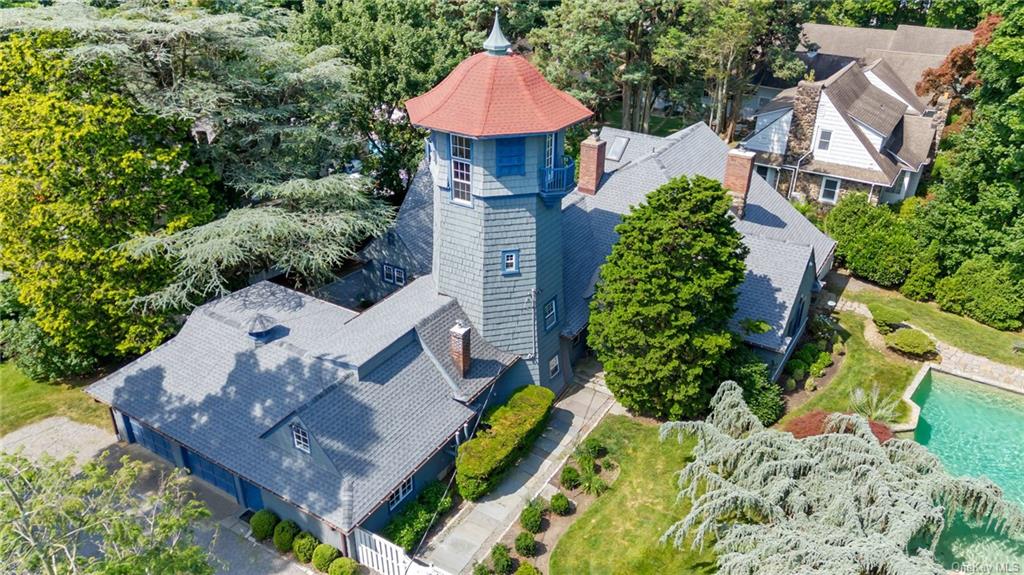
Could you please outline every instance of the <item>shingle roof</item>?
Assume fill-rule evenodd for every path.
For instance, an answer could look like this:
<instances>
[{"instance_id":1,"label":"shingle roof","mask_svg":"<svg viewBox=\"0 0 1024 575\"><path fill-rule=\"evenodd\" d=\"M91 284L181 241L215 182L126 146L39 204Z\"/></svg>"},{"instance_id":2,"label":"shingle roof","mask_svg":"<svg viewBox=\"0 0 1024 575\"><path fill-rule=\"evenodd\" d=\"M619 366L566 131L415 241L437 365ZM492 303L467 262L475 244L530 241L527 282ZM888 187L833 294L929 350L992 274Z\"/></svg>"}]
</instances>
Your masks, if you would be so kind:
<instances>
[{"instance_id":1,"label":"shingle roof","mask_svg":"<svg viewBox=\"0 0 1024 575\"><path fill-rule=\"evenodd\" d=\"M924 54L912 52L899 52L870 48L865 51L865 60L883 59L893 71L907 86L913 90L926 69L940 66L945 58L945 54Z\"/></svg>"},{"instance_id":2,"label":"shingle roof","mask_svg":"<svg viewBox=\"0 0 1024 575\"><path fill-rule=\"evenodd\" d=\"M972 30L963 30L920 26L901 24L896 30L890 42L886 47L889 51L914 52L945 56L955 47L973 42L973 34Z\"/></svg>"},{"instance_id":3,"label":"shingle roof","mask_svg":"<svg viewBox=\"0 0 1024 575\"><path fill-rule=\"evenodd\" d=\"M884 83L898 95L898 97L910 105L916 112L921 112L925 110L925 104L921 101L913 90L883 58L875 59L862 69L866 72L871 71Z\"/></svg>"},{"instance_id":4,"label":"shingle roof","mask_svg":"<svg viewBox=\"0 0 1024 575\"><path fill-rule=\"evenodd\" d=\"M865 57L867 49L881 49L902 52L912 52L945 56L954 47L971 42L973 36L971 30L961 30L903 25L898 26L896 30L871 28L862 28L810 23L804 23L802 29L804 43L798 50L804 51L809 43L818 43L820 53L860 58Z\"/></svg>"},{"instance_id":5,"label":"shingle roof","mask_svg":"<svg viewBox=\"0 0 1024 575\"><path fill-rule=\"evenodd\" d=\"M754 235L745 235L743 241L749 250L746 260L746 276L738 291L737 312L730 321L731 328L738 333L743 333L741 326L743 320L766 321L770 327L768 332L744 334L745 341L775 351L783 351L788 345L790 339L785 334L787 323L798 295L808 266L813 263L813 250L810 246L778 241Z\"/></svg>"},{"instance_id":6,"label":"shingle roof","mask_svg":"<svg viewBox=\"0 0 1024 575\"><path fill-rule=\"evenodd\" d=\"M861 122L887 137L907 110L907 105L870 83L859 65L852 63L844 69L823 82L823 87L831 101L840 112Z\"/></svg>"},{"instance_id":7,"label":"shingle roof","mask_svg":"<svg viewBox=\"0 0 1024 575\"><path fill-rule=\"evenodd\" d=\"M593 113L571 96L553 87L532 65L519 55L494 55L482 52L465 59L442 81L428 92L407 101L406 106L412 123L417 126L476 137L529 134L554 132L589 118Z\"/></svg>"},{"instance_id":8,"label":"shingle roof","mask_svg":"<svg viewBox=\"0 0 1024 575\"><path fill-rule=\"evenodd\" d=\"M347 531L452 435L473 413L461 403L441 362L428 349L447 336L449 318L465 315L452 299L437 294L431 275L418 278L361 315L265 281L195 309L177 337L89 387L88 393L170 436L192 450ZM317 465L297 450L280 448L263 437L295 414L329 457L330 465ZM497 362L514 362L517 358L494 351L472 330L471 336L481 360L472 378L459 384L472 391L484 387ZM271 317L277 323L264 343L257 345L244 329L246 319L258 313ZM343 477L353 481L353 513L343 513L339 492Z\"/></svg>"},{"instance_id":9,"label":"shingle roof","mask_svg":"<svg viewBox=\"0 0 1024 575\"><path fill-rule=\"evenodd\" d=\"M930 151L935 139L936 129L931 118L920 116L906 116L894 132L890 140L887 144L887 151L916 171L920 166L928 161Z\"/></svg>"},{"instance_id":10,"label":"shingle roof","mask_svg":"<svg viewBox=\"0 0 1024 575\"><path fill-rule=\"evenodd\" d=\"M575 192L563 199L563 278L566 306L563 334L573 336L585 327L589 316L589 305L599 269L617 238L614 228L631 208L643 201L647 194L674 177L681 175L699 175L722 181L728 148L703 122L679 131L672 140L664 139L654 153L642 156L608 174L594 197ZM756 175L752 178L744 219L733 223L744 236L756 236L765 240L807 247L810 251L802 256L794 250L777 250L770 258L802 257L801 271L812 256L822 272L835 246L835 242L816 228L766 182ZM739 308L736 317L749 317L754 310ZM783 267L798 264L777 262L773 264Z\"/></svg>"}]
</instances>

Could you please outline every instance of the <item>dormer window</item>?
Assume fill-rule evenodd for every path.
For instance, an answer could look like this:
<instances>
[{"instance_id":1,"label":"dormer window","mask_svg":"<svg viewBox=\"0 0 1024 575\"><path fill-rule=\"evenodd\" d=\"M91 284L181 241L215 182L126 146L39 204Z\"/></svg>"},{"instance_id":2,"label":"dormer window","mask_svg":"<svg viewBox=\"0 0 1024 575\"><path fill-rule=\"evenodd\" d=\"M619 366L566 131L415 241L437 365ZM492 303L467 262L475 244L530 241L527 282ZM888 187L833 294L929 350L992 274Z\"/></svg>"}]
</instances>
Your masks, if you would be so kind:
<instances>
[{"instance_id":1,"label":"dormer window","mask_svg":"<svg viewBox=\"0 0 1024 575\"><path fill-rule=\"evenodd\" d=\"M296 448L306 453L310 453L310 443L308 433L302 426L294 425L292 428L293 443Z\"/></svg>"},{"instance_id":2,"label":"dormer window","mask_svg":"<svg viewBox=\"0 0 1024 575\"><path fill-rule=\"evenodd\" d=\"M472 152L470 139L463 136L451 135L450 140L452 163L452 200L458 203L471 204L471 178Z\"/></svg>"}]
</instances>

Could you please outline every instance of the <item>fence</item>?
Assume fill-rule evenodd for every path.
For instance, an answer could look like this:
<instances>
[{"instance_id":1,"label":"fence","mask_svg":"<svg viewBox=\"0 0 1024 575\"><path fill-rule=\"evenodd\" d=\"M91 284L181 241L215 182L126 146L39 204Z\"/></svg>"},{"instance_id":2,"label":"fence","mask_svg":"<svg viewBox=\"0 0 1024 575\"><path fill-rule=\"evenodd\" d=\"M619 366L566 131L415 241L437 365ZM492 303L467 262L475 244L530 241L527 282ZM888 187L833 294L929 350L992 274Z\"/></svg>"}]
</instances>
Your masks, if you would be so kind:
<instances>
[{"instance_id":1,"label":"fence","mask_svg":"<svg viewBox=\"0 0 1024 575\"><path fill-rule=\"evenodd\" d=\"M356 559L362 564L383 575L448 575L444 572L418 563L409 557L401 547L378 535L360 528L356 528L354 534Z\"/></svg>"}]
</instances>

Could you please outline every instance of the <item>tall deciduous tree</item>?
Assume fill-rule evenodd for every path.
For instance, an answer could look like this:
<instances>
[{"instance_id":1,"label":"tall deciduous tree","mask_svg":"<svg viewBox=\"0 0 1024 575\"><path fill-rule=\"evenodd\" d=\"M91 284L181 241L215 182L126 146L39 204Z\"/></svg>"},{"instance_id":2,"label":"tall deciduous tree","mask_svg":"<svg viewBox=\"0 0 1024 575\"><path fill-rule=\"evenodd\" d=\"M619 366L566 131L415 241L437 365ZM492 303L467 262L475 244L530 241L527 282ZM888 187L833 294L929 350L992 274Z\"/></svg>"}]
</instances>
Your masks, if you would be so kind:
<instances>
[{"instance_id":1,"label":"tall deciduous tree","mask_svg":"<svg viewBox=\"0 0 1024 575\"><path fill-rule=\"evenodd\" d=\"M833 414L827 422L826 433L797 440L792 434L764 428L747 407L738 384L723 382L712 401L713 411L705 422L672 422L662 425L660 438L698 436L695 458L681 471L679 498L691 502L690 511L661 537L679 546L690 540L695 548L714 544L721 575L783 575L818 573L937 575L947 571L933 556L946 530L959 518L999 533L1024 538L1024 509L1003 497L1001 489L987 479L950 476L938 459L913 440L891 439L881 445L861 416Z\"/></svg>"},{"instance_id":2,"label":"tall deciduous tree","mask_svg":"<svg viewBox=\"0 0 1024 575\"><path fill-rule=\"evenodd\" d=\"M88 463L81 472L75 472L72 458L59 461L45 458L35 463L20 455L0 454L0 555L13 573L72 574L171 574L186 573L201 575L213 573L206 550L197 544L194 530L196 522L209 516L208 510L188 491L187 475L179 468L161 480L155 490L143 496L135 491L143 465L124 457L119 468L111 473L99 460Z\"/></svg>"},{"instance_id":3,"label":"tall deciduous tree","mask_svg":"<svg viewBox=\"0 0 1024 575\"><path fill-rule=\"evenodd\" d=\"M746 250L728 215L730 200L718 182L698 176L690 180L680 177L650 193L616 228L619 238L602 269L591 307L588 341L605 367L607 385L627 408L659 416L692 417L705 413L710 397L728 363L726 355L737 343L727 325L735 310L736 291L744 277Z\"/></svg>"},{"instance_id":4,"label":"tall deciduous tree","mask_svg":"<svg viewBox=\"0 0 1024 575\"><path fill-rule=\"evenodd\" d=\"M990 43L996 27L1003 18L997 14L991 14L975 27L972 42L952 49L939 67L926 69L915 87L918 96L930 96L932 105L936 104L939 98L947 95L951 98L949 110L953 113L961 113L973 109L973 103L970 99L970 94L979 86L980 81L975 71L975 60L977 51ZM957 122L964 123L971 117L969 113Z\"/></svg>"},{"instance_id":5,"label":"tall deciduous tree","mask_svg":"<svg viewBox=\"0 0 1024 575\"><path fill-rule=\"evenodd\" d=\"M162 287L170 276L165 262L152 258L135 259L118 245L137 235L163 230L171 232L209 221L215 210L206 188L208 173L190 165L190 150L176 141L181 133L172 122L135 111L131 102L111 91L118 86L107 77L110 67L101 61L76 69L65 53L74 46L66 34L43 34L32 37L13 37L0 44L0 156L6 160L0 163L0 267L10 272L21 302L31 309L31 320L53 343L49 353L65 353L74 357L100 358L145 350L159 343L172 329L166 313L147 313L133 305L134 298ZM78 368L87 368L90 362L79 362Z\"/></svg>"}]
</instances>

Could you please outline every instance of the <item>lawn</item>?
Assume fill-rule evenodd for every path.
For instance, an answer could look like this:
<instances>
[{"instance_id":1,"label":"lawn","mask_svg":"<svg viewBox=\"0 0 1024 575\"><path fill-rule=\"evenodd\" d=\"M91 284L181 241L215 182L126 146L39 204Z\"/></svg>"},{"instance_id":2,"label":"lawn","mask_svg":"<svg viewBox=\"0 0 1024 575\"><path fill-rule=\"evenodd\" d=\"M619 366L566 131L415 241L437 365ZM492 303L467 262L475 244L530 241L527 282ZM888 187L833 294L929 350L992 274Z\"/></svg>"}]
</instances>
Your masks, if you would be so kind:
<instances>
[{"instance_id":1,"label":"lawn","mask_svg":"<svg viewBox=\"0 0 1024 575\"><path fill-rule=\"evenodd\" d=\"M586 573L591 574L610 574L614 573L649 574L676 573L699 574L716 572L715 558L711 551L697 552L688 548L677 549L669 544L660 544L659 539L668 527L685 515L689 507L687 503L676 503L677 488L674 474L684 467L694 444L694 439L680 444L672 438L663 443L658 439L658 426L624 416L609 416L594 430L593 435L607 448L609 458L620 466L620 474L610 490L594 502L571 526L559 541L552 554L550 565L550 575Z\"/></svg>"},{"instance_id":2,"label":"lawn","mask_svg":"<svg viewBox=\"0 0 1024 575\"><path fill-rule=\"evenodd\" d=\"M661 116L656 116L652 114L650 121L650 134L657 136L667 136L693 123L680 116L673 116L669 117ZM616 128L622 127L621 112L621 106L616 106L604 113L604 125Z\"/></svg>"},{"instance_id":3,"label":"lawn","mask_svg":"<svg viewBox=\"0 0 1024 575\"><path fill-rule=\"evenodd\" d=\"M1004 364L1020 367L1024 367L1024 353L1014 353L1013 348L1014 344L1024 344L1024 336L1018 333L1000 331L963 317L941 311L935 304L918 302L907 299L896 293L871 290L863 290L855 292L848 290L844 297L867 304L879 305L902 313L909 318L909 322L934 335L941 340L970 353L982 356Z\"/></svg>"},{"instance_id":4,"label":"lawn","mask_svg":"<svg viewBox=\"0 0 1024 575\"><path fill-rule=\"evenodd\" d=\"M779 424L783 425L789 420L815 409L831 412L848 412L850 394L857 386L868 390L877 382L882 396L892 395L899 398L910 383L921 364L893 355L887 355L873 348L864 337L865 318L849 312L839 314L840 334L846 348L846 354L834 379L823 389L814 393L812 398L785 416ZM899 415L901 420L909 414L908 406L901 402Z\"/></svg>"},{"instance_id":5,"label":"lawn","mask_svg":"<svg viewBox=\"0 0 1024 575\"><path fill-rule=\"evenodd\" d=\"M110 425L109 413L106 407L96 402L82 391L82 385L74 386L67 384L43 384L35 382L23 374L10 362L0 363L0 436L33 422L52 416L62 415L74 420L95 425L104 428Z\"/></svg>"}]
</instances>

